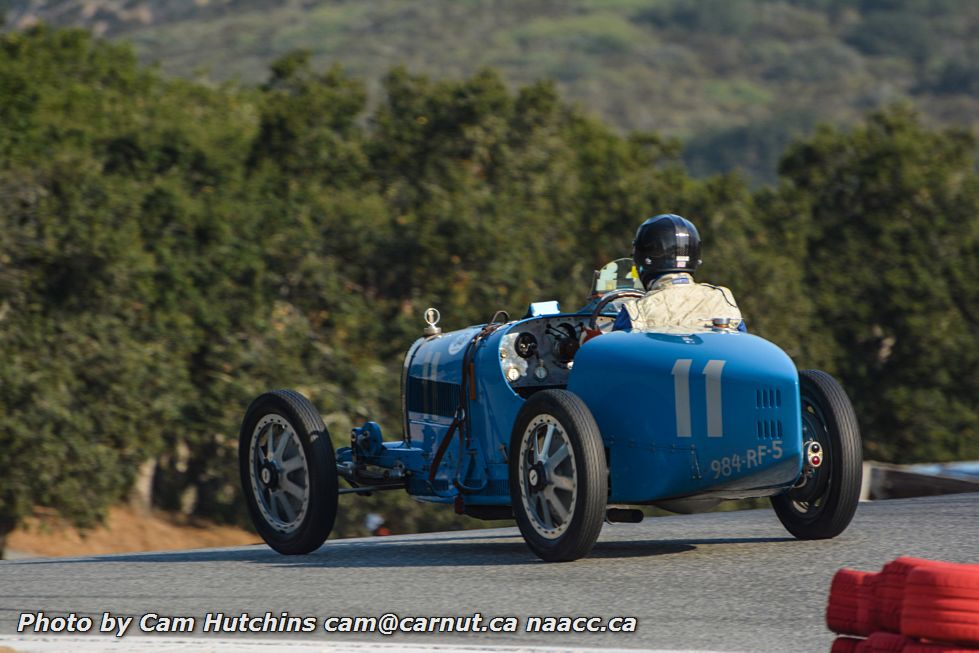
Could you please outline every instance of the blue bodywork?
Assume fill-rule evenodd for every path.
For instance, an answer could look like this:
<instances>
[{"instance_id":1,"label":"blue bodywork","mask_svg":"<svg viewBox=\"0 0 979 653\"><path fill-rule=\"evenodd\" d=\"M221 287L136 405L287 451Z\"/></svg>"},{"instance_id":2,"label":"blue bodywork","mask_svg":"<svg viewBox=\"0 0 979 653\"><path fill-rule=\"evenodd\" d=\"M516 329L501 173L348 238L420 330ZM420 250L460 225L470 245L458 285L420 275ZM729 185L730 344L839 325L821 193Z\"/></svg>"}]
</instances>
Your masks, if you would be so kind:
<instances>
[{"instance_id":1,"label":"blue bodywork","mask_svg":"<svg viewBox=\"0 0 979 653\"><path fill-rule=\"evenodd\" d=\"M363 444L337 451L338 461L404 472L407 491L420 500L451 503L461 496L466 505L509 506L508 461L512 426L527 396L542 388L565 388L579 396L589 408L603 437L610 474L609 504L646 504L681 498L739 498L777 494L791 487L802 475L803 452L798 373L791 359L774 344L753 335L722 330L690 333L608 333L588 340L569 358L559 348L562 333L581 335L588 314L540 314L500 326L474 344L469 371L463 368L466 351L484 325L419 339L406 355L402 381L403 433L401 440L382 442L379 427L371 422L353 433ZM533 333L541 350L535 358L517 356L514 343L521 333ZM432 482L429 470L437 449L459 416L457 423ZM468 372L471 386L463 397L462 390Z\"/></svg>"},{"instance_id":2,"label":"blue bodywork","mask_svg":"<svg viewBox=\"0 0 979 653\"><path fill-rule=\"evenodd\" d=\"M589 341L576 357L568 389L580 396L593 413L606 445L611 473L611 502L625 504L709 494L727 499L770 494L796 482L802 470L803 458L798 373L790 358L771 342L740 332L707 332L684 335L614 332Z\"/></svg>"}]
</instances>

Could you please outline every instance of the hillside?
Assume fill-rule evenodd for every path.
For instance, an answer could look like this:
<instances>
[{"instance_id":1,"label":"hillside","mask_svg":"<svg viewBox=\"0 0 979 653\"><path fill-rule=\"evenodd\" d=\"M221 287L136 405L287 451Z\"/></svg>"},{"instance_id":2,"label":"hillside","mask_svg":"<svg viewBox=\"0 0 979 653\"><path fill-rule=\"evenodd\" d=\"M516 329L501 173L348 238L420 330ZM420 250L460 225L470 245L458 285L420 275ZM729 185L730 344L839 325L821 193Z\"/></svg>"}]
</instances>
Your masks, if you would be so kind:
<instances>
[{"instance_id":1,"label":"hillside","mask_svg":"<svg viewBox=\"0 0 979 653\"><path fill-rule=\"evenodd\" d=\"M271 61L296 48L310 49L318 66L336 63L365 81L375 103L383 76L396 65L437 78L463 79L484 67L497 68L514 87L542 78L555 79L564 98L578 102L622 130L650 130L684 140L686 163L696 175L742 167L757 181L772 181L778 156L793 138L808 133L816 122L850 124L870 110L908 97L932 124L963 126L979 125L979 4L966 0L893 0L870 2L831 0L636 0L465 0L430 2L327 0L184 0L161 3L144 0L0 0L7 8L7 29L25 27L38 21L88 28L100 36L132 41L143 62L156 62L169 74L221 81L234 78L250 85L266 80Z\"/></svg>"}]
</instances>

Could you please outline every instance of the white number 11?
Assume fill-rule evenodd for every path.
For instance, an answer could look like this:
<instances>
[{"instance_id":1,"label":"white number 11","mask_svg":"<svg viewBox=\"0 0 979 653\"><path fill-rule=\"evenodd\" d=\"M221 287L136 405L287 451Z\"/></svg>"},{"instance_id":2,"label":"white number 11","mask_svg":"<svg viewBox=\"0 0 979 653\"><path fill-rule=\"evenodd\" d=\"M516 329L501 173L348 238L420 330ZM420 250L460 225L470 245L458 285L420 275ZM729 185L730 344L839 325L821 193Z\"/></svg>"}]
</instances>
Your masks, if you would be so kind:
<instances>
[{"instance_id":1,"label":"white number 11","mask_svg":"<svg viewBox=\"0 0 979 653\"><path fill-rule=\"evenodd\" d=\"M725 362L721 360L709 360L705 366L703 372L706 382L707 424L708 437L723 437L723 428L721 378ZM690 384L689 380L692 363L692 359L678 359L673 366L672 373L674 378L677 437L692 437L690 393Z\"/></svg>"}]
</instances>

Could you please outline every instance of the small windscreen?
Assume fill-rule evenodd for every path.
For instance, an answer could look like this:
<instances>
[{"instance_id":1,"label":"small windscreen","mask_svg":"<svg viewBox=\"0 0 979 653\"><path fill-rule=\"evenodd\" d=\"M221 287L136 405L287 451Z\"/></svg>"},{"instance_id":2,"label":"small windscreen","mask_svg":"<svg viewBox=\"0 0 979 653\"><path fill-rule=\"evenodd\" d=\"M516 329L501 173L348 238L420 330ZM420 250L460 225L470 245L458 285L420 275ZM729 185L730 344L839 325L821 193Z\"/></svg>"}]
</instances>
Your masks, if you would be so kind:
<instances>
[{"instance_id":1,"label":"small windscreen","mask_svg":"<svg viewBox=\"0 0 979 653\"><path fill-rule=\"evenodd\" d=\"M601 295L614 290L623 289L632 289L643 290L643 288L631 258L621 258L608 263L594 273L594 279L591 292L592 296Z\"/></svg>"}]
</instances>

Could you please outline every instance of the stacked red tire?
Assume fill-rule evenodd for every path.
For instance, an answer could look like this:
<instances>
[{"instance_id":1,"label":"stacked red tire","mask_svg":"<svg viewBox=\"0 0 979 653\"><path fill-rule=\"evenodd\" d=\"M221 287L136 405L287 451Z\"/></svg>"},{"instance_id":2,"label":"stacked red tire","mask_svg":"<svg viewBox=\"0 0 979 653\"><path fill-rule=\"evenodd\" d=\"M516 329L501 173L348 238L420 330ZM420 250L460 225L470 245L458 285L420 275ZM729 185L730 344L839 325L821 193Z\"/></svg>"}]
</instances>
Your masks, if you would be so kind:
<instances>
[{"instance_id":1,"label":"stacked red tire","mask_svg":"<svg viewBox=\"0 0 979 653\"><path fill-rule=\"evenodd\" d=\"M874 590L877 607L878 625L880 629L895 633L901 633L901 613L907 575L916 567L948 565L948 563L910 557L900 557L885 564L878 576Z\"/></svg>"},{"instance_id":2,"label":"stacked red tire","mask_svg":"<svg viewBox=\"0 0 979 653\"><path fill-rule=\"evenodd\" d=\"M842 635L851 635L866 636L874 632L876 610L874 604L873 587L877 575L873 573L843 568L836 573L831 584L830 594L826 612L827 625L832 631Z\"/></svg>"},{"instance_id":3,"label":"stacked red tire","mask_svg":"<svg viewBox=\"0 0 979 653\"><path fill-rule=\"evenodd\" d=\"M906 646L911 640L901 635L884 631L877 631L873 633L858 646L857 653L903 653Z\"/></svg>"},{"instance_id":4,"label":"stacked red tire","mask_svg":"<svg viewBox=\"0 0 979 653\"><path fill-rule=\"evenodd\" d=\"M966 648L961 646L955 645L940 644L931 642L919 642L913 640L905 646L902 653L976 653L979 649L973 648Z\"/></svg>"},{"instance_id":5,"label":"stacked red tire","mask_svg":"<svg viewBox=\"0 0 979 653\"><path fill-rule=\"evenodd\" d=\"M880 574L843 568L835 574L831 585L826 617L829 628L839 635L833 642L831 653L979 653L979 565L950 563L905 557L886 563Z\"/></svg>"},{"instance_id":6,"label":"stacked red tire","mask_svg":"<svg viewBox=\"0 0 979 653\"><path fill-rule=\"evenodd\" d=\"M979 649L979 566L946 564L938 566L919 566L911 570L907 577L901 615L901 632L907 636Z\"/></svg>"},{"instance_id":7,"label":"stacked red tire","mask_svg":"<svg viewBox=\"0 0 979 653\"><path fill-rule=\"evenodd\" d=\"M859 638L840 636L834 640L830 653L855 653L858 647L864 640Z\"/></svg>"}]
</instances>

